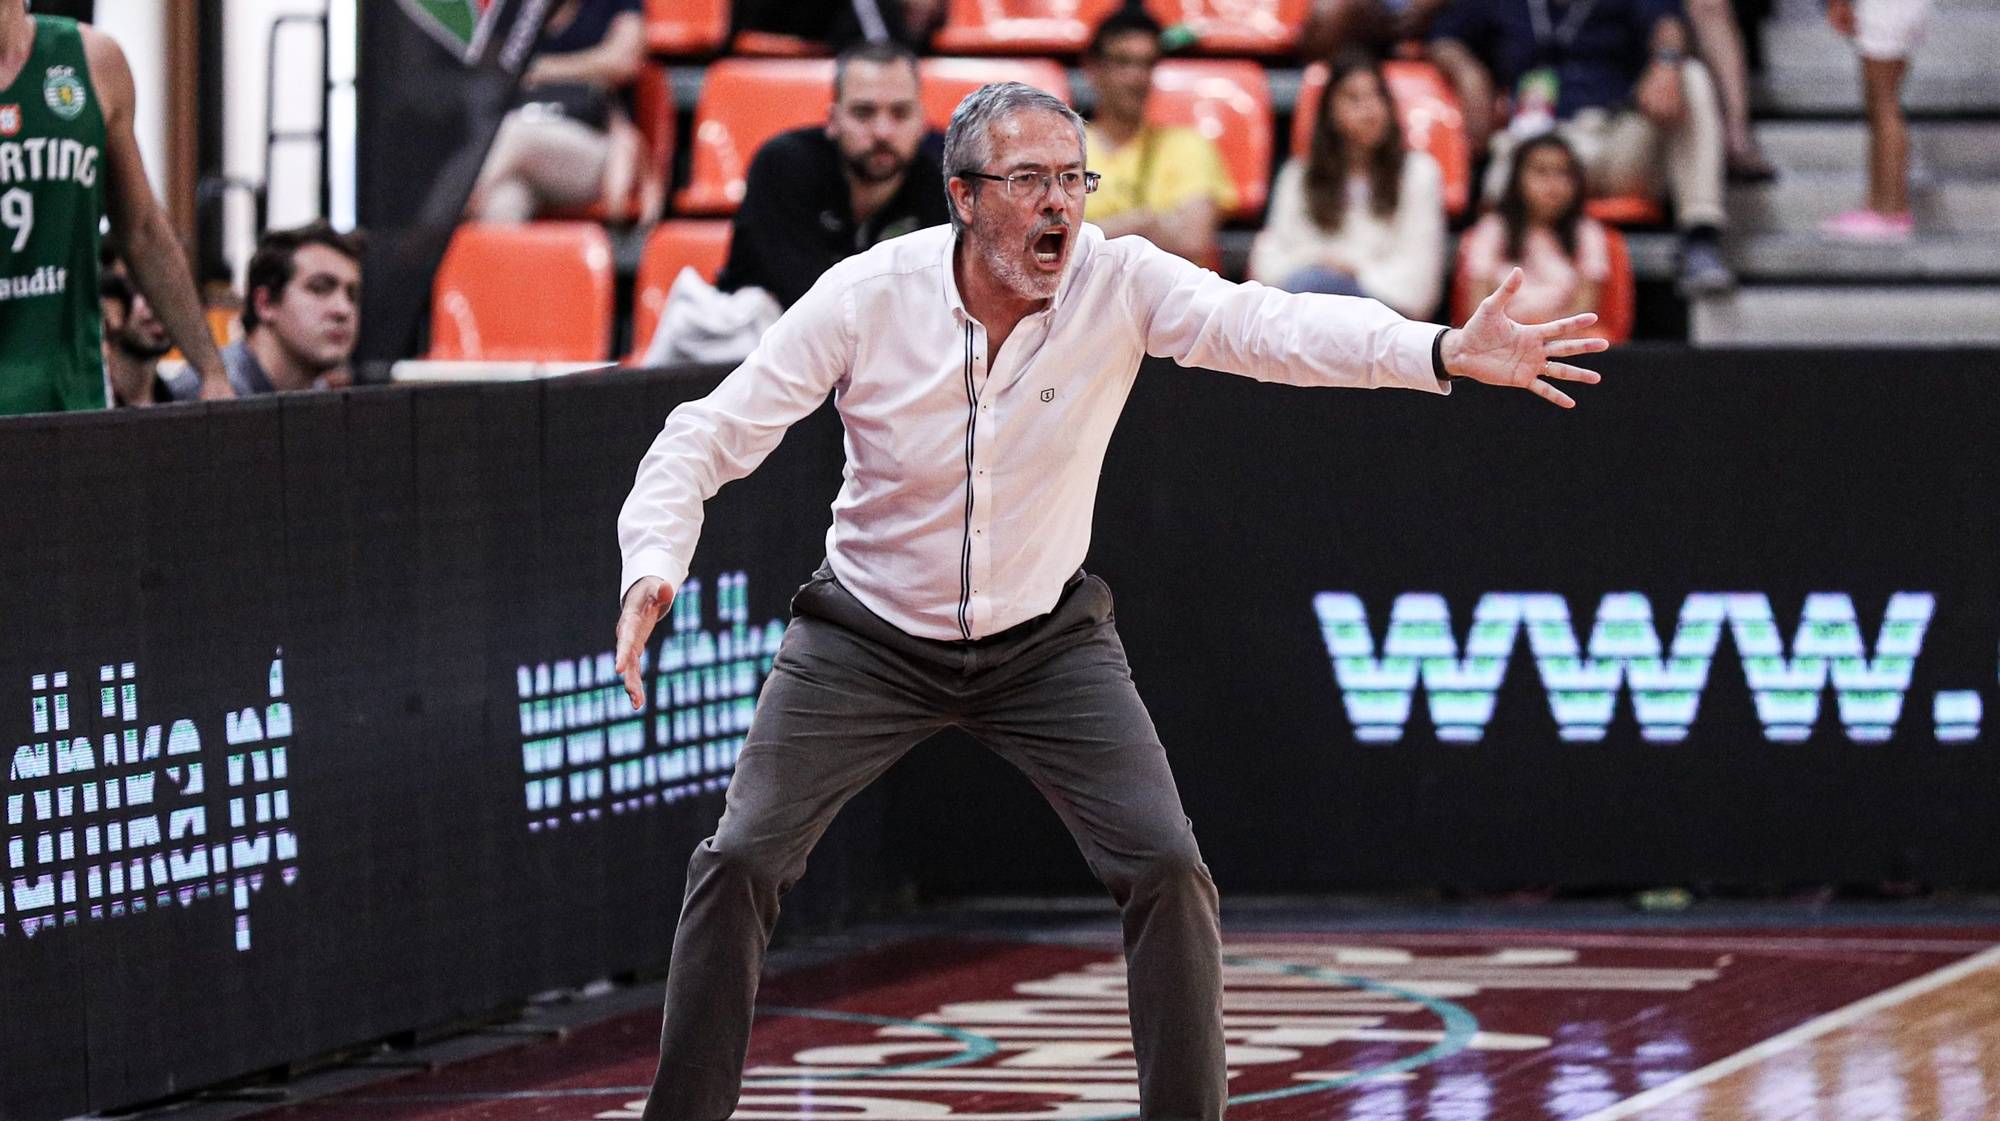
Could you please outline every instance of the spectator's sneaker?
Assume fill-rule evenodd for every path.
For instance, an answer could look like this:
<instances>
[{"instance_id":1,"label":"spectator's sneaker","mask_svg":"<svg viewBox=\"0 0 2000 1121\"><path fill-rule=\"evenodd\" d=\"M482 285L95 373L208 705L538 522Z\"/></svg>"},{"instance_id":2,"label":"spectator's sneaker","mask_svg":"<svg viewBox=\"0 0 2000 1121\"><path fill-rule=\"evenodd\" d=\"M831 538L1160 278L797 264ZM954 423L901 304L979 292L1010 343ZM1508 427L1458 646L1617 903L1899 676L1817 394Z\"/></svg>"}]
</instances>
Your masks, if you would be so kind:
<instances>
[{"instance_id":1,"label":"spectator's sneaker","mask_svg":"<svg viewBox=\"0 0 2000 1121\"><path fill-rule=\"evenodd\" d=\"M1691 238L1684 241L1681 250L1677 287L1682 297L1690 300L1725 294L1735 287L1735 277L1723 259L1718 244L1709 238Z\"/></svg>"},{"instance_id":2,"label":"spectator's sneaker","mask_svg":"<svg viewBox=\"0 0 2000 1121\"><path fill-rule=\"evenodd\" d=\"M1900 242L1909 240L1914 235L1914 219L1910 213L1886 214L1865 208L1845 212L1827 219L1821 226L1822 233L1830 237L1845 240L1877 242Z\"/></svg>"}]
</instances>

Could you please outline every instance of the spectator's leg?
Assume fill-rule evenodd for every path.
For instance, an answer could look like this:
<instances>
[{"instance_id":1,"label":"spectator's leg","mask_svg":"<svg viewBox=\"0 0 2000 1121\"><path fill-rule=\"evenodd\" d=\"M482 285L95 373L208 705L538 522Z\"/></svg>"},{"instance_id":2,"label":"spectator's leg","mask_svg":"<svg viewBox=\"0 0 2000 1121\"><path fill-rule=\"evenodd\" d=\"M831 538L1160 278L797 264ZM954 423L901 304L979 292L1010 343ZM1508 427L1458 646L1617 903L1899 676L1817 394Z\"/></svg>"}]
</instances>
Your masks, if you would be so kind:
<instances>
[{"instance_id":1,"label":"spectator's leg","mask_svg":"<svg viewBox=\"0 0 2000 1121\"><path fill-rule=\"evenodd\" d=\"M1348 273L1323 266L1311 266L1297 270L1285 278L1279 286L1286 291L1296 293L1315 293L1354 296L1365 295L1357 279Z\"/></svg>"},{"instance_id":2,"label":"spectator's leg","mask_svg":"<svg viewBox=\"0 0 2000 1121\"><path fill-rule=\"evenodd\" d=\"M1732 179L1748 182L1769 180L1774 172L1757 146L1750 127L1747 71L1744 44L1729 0L1687 0L1685 7L1702 58L1712 74L1720 98L1725 126L1727 169Z\"/></svg>"},{"instance_id":3,"label":"spectator's leg","mask_svg":"<svg viewBox=\"0 0 2000 1121\"><path fill-rule=\"evenodd\" d=\"M1704 227L1719 229L1725 224L1724 193L1724 153L1722 112L1715 88L1705 67L1691 61L1682 67L1682 89L1685 109L1680 121L1666 132L1666 173L1680 228L1688 230Z\"/></svg>"},{"instance_id":4,"label":"spectator's leg","mask_svg":"<svg viewBox=\"0 0 2000 1121\"><path fill-rule=\"evenodd\" d=\"M1592 198L1635 196L1658 197L1661 189L1659 154L1661 139L1659 130L1644 114L1631 110L1611 113L1601 109L1587 109L1561 124L1559 131L1575 152L1584 171L1586 194Z\"/></svg>"},{"instance_id":5,"label":"spectator's leg","mask_svg":"<svg viewBox=\"0 0 2000 1121\"><path fill-rule=\"evenodd\" d=\"M1901 87L1907 70L1906 59L1865 58L1861 60L1865 106L1870 132L1868 169L1869 173L1868 207L1880 215L1905 216L1910 210L1908 183L1908 138L1906 120L1900 102Z\"/></svg>"},{"instance_id":6,"label":"spectator's leg","mask_svg":"<svg viewBox=\"0 0 2000 1121\"><path fill-rule=\"evenodd\" d=\"M612 143L606 134L568 119L515 112L505 118L490 150L469 210L481 221L518 223L532 220L538 213L549 208L585 205L599 198Z\"/></svg>"}]
</instances>

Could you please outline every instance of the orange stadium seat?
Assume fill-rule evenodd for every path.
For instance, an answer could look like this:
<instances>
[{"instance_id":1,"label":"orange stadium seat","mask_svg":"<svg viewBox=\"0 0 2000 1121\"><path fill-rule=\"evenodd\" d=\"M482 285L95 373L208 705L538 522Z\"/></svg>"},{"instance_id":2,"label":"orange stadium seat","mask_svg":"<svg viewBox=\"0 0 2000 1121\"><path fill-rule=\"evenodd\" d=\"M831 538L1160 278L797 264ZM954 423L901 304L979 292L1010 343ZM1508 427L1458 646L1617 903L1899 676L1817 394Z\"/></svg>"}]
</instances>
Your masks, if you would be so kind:
<instances>
[{"instance_id":1,"label":"orange stadium seat","mask_svg":"<svg viewBox=\"0 0 2000 1121\"><path fill-rule=\"evenodd\" d=\"M1614 344L1630 341L1635 322L1635 283L1626 240L1616 228L1606 225L1609 273L1599 293L1599 320L1594 333ZM1462 326L1477 305L1489 293L1477 289L1465 268L1464 235L1462 235L1451 287L1451 323Z\"/></svg>"},{"instance_id":2,"label":"orange stadium seat","mask_svg":"<svg viewBox=\"0 0 2000 1121\"><path fill-rule=\"evenodd\" d=\"M1149 0L1147 7L1167 27L1183 26L1195 35L1195 48L1203 54L1247 55L1289 55L1297 50L1301 30L1307 18L1310 0Z\"/></svg>"},{"instance_id":3,"label":"orange stadium seat","mask_svg":"<svg viewBox=\"0 0 2000 1121\"><path fill-rule=\"evenodd\" d=\"M818 59L727 59L719 60L708 68L696 110L689 184L677 195L675 208L678 213L709 216L732 214L742 199L747 169L757 149L778 132L826 122L832 98L833 61Z\"/></svg>"},{"instance_id":4,"label":"orange stadium seat","mask_svg":"<svg viewBox=\"0 0 2000 1121\"><path fill-rule=\"evenodd\" d=\"M1665 210L1657 199L1644 195L1597 197L1586 202L1586 213L1607 225L1626 226L1646 226L1662 224L1665 220Z\"/></svg>"},{"instance_id":5,"label":"orange stadium seat","mask_svg":"<svg viewBox=\"0 0 2000 1121\"><path fill-rule=\"evenodd\" d=\"M1152 93L1146 106L1150 123L1191 126L1215 143L1238 192L1238 206L1224 217L1253 219L1264 209L1271 172L1271 101L1265 69L1254 61L1176 60L1162 61L1154 71Z\"/></svg>"},{"instance_id":6,"label":"orange stadium seat","mask_svg":"<svg viewBox=\"0 0 2000 1121\"><path fill-rule=\"evenodd\" d=\"M1436 67L1426 61L1392 60L1383 63L1384 74L1410 147L1428 152L1441 168L1447 210L1455 216L1464 214L1471 201L1471 153L1457 97ZM1323 61L1305 68L1293 117L1292 154L1303 159L1310 146L1312 131L1328 79L1329 69Z\"/></svg>"},{"instance_id":7,"label":"orange stadium seat","mask_svg":"<svg viewBox=\"0 0 2000 1121\"><path fill-rule=\"evenodd\" d=\"M644 0L648 49L655 54L681 56L712 54L726 41L730 16L728 0Z\"/></svg>"},{"instance_id":8,"label":"orange stadium seat","mask_svg":"<svg viewBox=\"0 0 2000 1121\"><path fill-rule=\"evenodd\" d=\"M648 237L639 264L634 290L632 345L627 364L636 364L648 348L673 282L683 267L693 267L704 280L714 284L726 260L732 227L728 220L677 219L660 223Z\"/></svg>"},{"instance_id":9,"label":"orange stadium seat","mask_svg":"<svg viewBox=\"0 0 2000 1121\"><path fill-rule=\"evenodd\" d=\"M1050 59L926 58L921 63L922 95L926 121L931 128L942 130L947 126L951 114L962 99L984 84L1001 81L1016 81L1046 91L1066 102L1070 101L1068 82L1063 68Z\"/></svg>"},{"instance_id":10,"label":"orange stadium seat","mask_svg":"<svg viewBox=\"0 0 2000 1121\"><path fill-rule=\"evenodd\" d=\"M456 231L440 265L433 290L431 360L592 361L606 359L610 349L613 308L613 270L610 240L602 226L591 222L539 222L522 225L465 224Z\"/></svg>"},{"instance_id":11,"label":"orange stadium seat","mask_svg":"<svg viewBox=\"0 0 2000 1121\"><path fill-rule=\"evenodd\" d=\"M1096 25L1118 7L1119 0L949 0L945 20L933 39L934 49L947 54L1076 54L1085 48Z\"/></svg>"}]
</instances>

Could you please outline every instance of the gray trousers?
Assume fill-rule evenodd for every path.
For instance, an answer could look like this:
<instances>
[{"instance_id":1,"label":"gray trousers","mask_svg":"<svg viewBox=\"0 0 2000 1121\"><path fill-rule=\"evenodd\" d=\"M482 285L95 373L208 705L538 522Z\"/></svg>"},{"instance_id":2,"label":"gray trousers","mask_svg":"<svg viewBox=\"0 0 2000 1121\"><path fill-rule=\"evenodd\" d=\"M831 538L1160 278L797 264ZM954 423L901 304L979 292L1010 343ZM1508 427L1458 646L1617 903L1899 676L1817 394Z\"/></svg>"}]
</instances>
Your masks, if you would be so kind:
<instances>
[{"instance_id":1,"label":"gray trousers","mask_svg":"<svg viewBox=\"0 0 2000 1121\"><path fill-rule=\"evenodd\" d=\"M1104 581L1078 574L1052 613L983 640L961 643L913 638L869 612L824 569L793 598L793 616L766 681L716 829L692 854L667 985L660 1065L643 1115L646 1121L725 1121L738 1102L759 976L782 896L803 874L808 853L841 807L915 745L945 727L961 727L1024 772L1054 807L1121 911L1142 1116L1149 1121L1210 1121L1222 1115L1226 1095L1217 892L1200 855L1156 731L1133 685Z\"/></svg>"}]
</instances>

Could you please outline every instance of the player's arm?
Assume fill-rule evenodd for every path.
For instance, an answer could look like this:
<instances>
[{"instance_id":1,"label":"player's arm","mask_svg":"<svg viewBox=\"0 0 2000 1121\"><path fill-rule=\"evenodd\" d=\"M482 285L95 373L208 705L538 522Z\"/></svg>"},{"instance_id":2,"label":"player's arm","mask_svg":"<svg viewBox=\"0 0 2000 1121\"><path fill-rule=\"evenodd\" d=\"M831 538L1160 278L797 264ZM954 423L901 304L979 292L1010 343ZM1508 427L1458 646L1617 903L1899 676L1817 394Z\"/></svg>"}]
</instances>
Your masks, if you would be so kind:
<instances>
[{"instance_id":1,"label":"player's arm","mask_svg":"<svg viewBox=\"0 0 2000 1121\"><path fill-rule=\"evenodd\" d=\"M149 186L133 129L136 95L131 72L121 49L110 37L86 25L81 29L92 82L100 99L106 127L107 208L112 249L123 259L136 287L148 299L169 335L201 377L203 398L233 397L195 290L187 260Z\"/></svg>"},{"instance_id":2,"label":"player's arm","mask_svg":"<svg viewBox=\"0 0 2000 1121\"><path fill-rule=\"evenodd\" d=\"M775 449L790 426L811 413L848 373L854 349L850 281L836 265L767 331L755 350L707 396L676 407L641 462L616 524L622 556L621 610L616 629L616 665L635 709L642 705L639 663L652 629L664 615L687 574L702 524L704 503L726 483L749 474Z\"/></svg>"}]
</instances>

